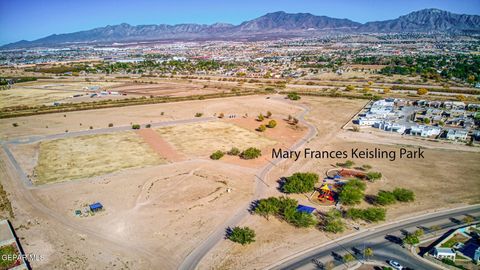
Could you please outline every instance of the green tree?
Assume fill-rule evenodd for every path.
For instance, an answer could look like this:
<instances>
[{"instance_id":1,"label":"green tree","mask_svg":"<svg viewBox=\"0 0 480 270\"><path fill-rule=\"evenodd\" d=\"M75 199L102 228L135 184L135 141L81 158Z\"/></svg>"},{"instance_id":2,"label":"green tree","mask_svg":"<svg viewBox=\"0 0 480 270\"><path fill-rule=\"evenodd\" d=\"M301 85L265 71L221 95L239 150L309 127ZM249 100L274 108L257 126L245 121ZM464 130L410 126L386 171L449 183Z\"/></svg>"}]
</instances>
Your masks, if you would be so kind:
<instances>
[{"instance_id":1,"label":"green tree","mask_svg":"<svg viewBox=\"0 0 480 270\"><path fill-rule=\"evenodd\" d=\"M243 159L253 159L257 158L261 156L261 150L253 147L249 147L251 148L248 148L241 153L240 156Z\"/></svg>"},{"instance_id":2,"label":"green tree","mask_svg":"<svg viewBox=\"0 0 480 270\"><path fill-rule=\"evenodd\" d=\"M275 120L270 120L268 123L267 127L269 128L273 128L276 127L277 123Z\"/></svg>"},{"instance_id":3,"label":"green tree","mask_svg":"<svg viewBox=\"0 0 480 270\"><path fill-rule=\"evenodd\" d=\"M467 215L469 216L465 216L462 220L464 223L469 224L473 222L474 222L475 219L471 216Z\"/></svg>"},{"instance_id":4,"label":"green tree","mask_svg":"<svg viewBox=\"0 0 480 270\"><path fill-rule=\"evenodd\" d=\"M224 155L224 152L220 150L218 150L216 151L210 155L210 158L213 160L217 160L221 159Z\"/></svg>"},{"instance_id":5,"label":"green tree","mask_svg":"<svg viewBox=\"0 0 480 270\"><path fill-rule=\"evenodd\" d=\"M379 172L368 172L366 175L367 179L373 182L374 181L378 180L382 178L382 174Z\"/></svg>"},{"instance_id":6,"label":"green tree","mask_svg":"<svg viewBox=\"0 0 480 270\"><path fill-rule=\"evenodd\" d=\"M284 184L282 188L284 192L289 193L302 193L309 192L313 191L315 185L318 181L319 177L317 174L313 173L295 173L291 176L287 177Z\"/></svg>"},{"instance_id":7,"label":"green tree","mask_svg":"<svg viewBox=\"0 0 480 270\"><path fill-rule=\"evenodd\" d=\"M342 215L340 211L336 209L331 209L326 213L324 214L323 221L323 229L328 232L335 233L339 233L344 231L345 229L345 225L342 219Z\"/></svg>"},{"instance_id":8,"label":"green tree","mask_svg":"<svg viewBox=\"0 0 480 270\"><path fill-rule=\"evenodd\" d=\"M269 111L267 111L266 116L266 118L270 118L272 115L273 114Z\"/></svg>"},{"instance_id":9,"label":"green tree","mask_svg":"<svg viewBox=\"0 0 480 270\"><path fill-rule=\"evenodd\" d=\"M264 125L260 125L257 129L257 131L262 132L264 132L266 130L266 126Z\"/></svg>"},{"instance_id":10,"label":"green tree","mask_svg":"<svg viewBox=\"0 0 480 270\"><path fill-rule=\"evenodd\" d=\"M411 246L418 244L420 242L418 236L414 234L409 234L404 238L403 242Z\"/></svg>"},{"instance_id":11,"label":"green tree","mask_svg":"<svg viewBox=\"0 0 480 270\"><path fill-rule=\"evenodd\" d=\"M140 125L138 124L133 124L132 127L132 129L140 129Z\"/></svg>"},{"instance_id":12,"label":"green tree","mask_svg":"<svg viewBox=\"0 0 480 270\"><path fill-rule=\"evenodd\" d=\"M239 226L232 228L228 236L229 239L234 242L239 243L243 245L248 244L255 242L255 231L251 229L248 227L237 227Z\"/></svg>"},{"instance_id":13,"label":"green tree","mask_svg":"<svg viewBox=\"0 0 480 270\"><path fill-rule=\"evenodd\" d=\"M368 257L372 257L374 253L373 249L370 247L366 248L364 251L364 255L367 261L370 258Z\"/></svg>"},{"instance_id":14,"label":"green tree","mask_svg":"<svg viewBox=\"0 0 480 270\"><path fill-rule=\"evenodd\" d=\"M290 92L287 96L288 99L293 100L299 100L301 97L297 94L299 93L293 92L291 94Z\"/></svg>"},{"instance_id":15,"label":"green tree","mask_svg":"<svg viewBox=\"0 0 480 270\"><path fill-rule=\"evenodd\" d=\"M391 192L385 191L381 190L383 191L379 191L376 197L376 203L380 204L381 205L388 205L393 204L396 202L396 198L394 194Z\"/></svg>"},{"instance_id":16,"label":"green tree","mask_svg":"<svg viewBox=\"0 0 480 270\"><path fill-rule=\"evenodd\" d=\"M413 191L407 189L401 188L395 188L392 193L393 193L397 200L401 202L407 202L414 201L415 199L415 195Z\"/></svg>"},{"instance_id":17,"label":"green tree","mask_svg":"<svg viewBox=\"0 0 480 270\"><path fill-rule=\"evenodd\" d=\"M345 89L347 91L351 91L355 90L355 87L352 85L347 85Z\"/></svg>"},{"instance_id":18,"label":"green tree","mask_svg":"<svg viewBox=\"0 0 480 270\"><path fill-rule=\"evenodd\" d=\"M364 183L360 180L356 179L352 179L341 187L339 191L339 199L342 204L348 205L352 205L360 203L363 200L364 196L364 191L366 187L365 183Z\"/></svg>"},{"instance_id":19,"label":"green tree","mask_svg":"<svg viewBox=\"0 0 480 270\"><path fill-rule=\"evenodd\" d=\"M264 114L259 114L257 117L257 121L262 121L266 118L262 115Z\"/></svg>"},{"instance_id":20,"label":"green tree","mask_svg":"<svg viewBox=\"0 0 480 270\"><path fill-rule=\"evenodd\" d=\"M279 214L280 206L281 208L281 203L279 199L274 197L269 197L271 198L263 199L259 200L256 206L254 211L255 213L264 217L268 220L269 216L272 215Z\"/></svg>"},{"instance_id":21,"label":"green tree","mask_svg":"<svg viewBox=\"0 0 480 270\"><path fill-rule=\"evenodd\" d=\"M352 254L348 253L343 256L343 261L348 264L350 262L354 260L355 258Z\"/></svg>"},{"instance_id":22,"label":"green tree","mask_svg":"<svg viewBox=\"0 0 480 270\"><path fill-rule=\"evenodd\" d=\"M420 95L424 95L428 93L428 90L424 88L421 88L417 90L417 94Z\"/></svg>"},{"instance_id":23,"label":"green tree","mask_svg":"<svg viewBox=\"0 0 480 270\"><path fill-rule=\"evenodd\" d=\"M232 147L227 153L229 155L237 156L239 155L241 151L236 147Z\"/></svg>"}]
</instances>

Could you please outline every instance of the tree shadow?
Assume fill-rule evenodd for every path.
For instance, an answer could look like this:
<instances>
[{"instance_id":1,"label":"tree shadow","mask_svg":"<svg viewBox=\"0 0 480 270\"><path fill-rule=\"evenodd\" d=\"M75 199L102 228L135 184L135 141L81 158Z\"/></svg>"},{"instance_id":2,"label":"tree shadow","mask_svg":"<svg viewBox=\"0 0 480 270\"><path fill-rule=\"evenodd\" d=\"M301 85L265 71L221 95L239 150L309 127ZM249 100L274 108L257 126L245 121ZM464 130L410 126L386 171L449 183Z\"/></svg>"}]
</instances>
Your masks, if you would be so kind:
<instances>
[{"instance_id":1,"label":"tree shadow","mask_svg":"<svg viewBox=\"0 0 480 270\"><path fill-rule=\"evenodd\" d=\"M373 205L377 205L377 196L375 195L365 195L364 200L366 202L369 204Z\"/></svg>"}]
</instances>

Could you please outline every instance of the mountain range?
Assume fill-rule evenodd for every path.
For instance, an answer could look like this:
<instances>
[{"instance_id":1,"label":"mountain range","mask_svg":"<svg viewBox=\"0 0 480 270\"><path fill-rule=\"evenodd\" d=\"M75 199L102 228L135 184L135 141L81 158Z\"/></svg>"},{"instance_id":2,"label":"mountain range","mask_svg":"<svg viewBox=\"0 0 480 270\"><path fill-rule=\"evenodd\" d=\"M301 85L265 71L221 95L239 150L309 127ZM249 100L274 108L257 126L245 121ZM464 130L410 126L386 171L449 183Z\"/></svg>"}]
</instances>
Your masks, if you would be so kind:
<instances>
[{"instance_id":1,"label":"mountain range","mask_svg":"<svg viewBox=\"0 0 480 270\"><path fill-rule=\"evenodd\" d=\"M328 33L433 33L460 34L480 34L480 16L474 15L457 14L437 9L423 9L391 20L368 22L363 24L347 19L342 19L313 15L309 13L298 13L292 14L281 11L267 14L252 20L246 21L238 25L223 23L216 23L211 25L201 24L185 24L169 25L165 24L153 25L142 25L134 26L124 23L117 25L101 27L89 30L63 34L54 34L46 37L31 41L24 40L2 46L1 49L61 46L75 44L109 44L119 42L146 42L174 40L178 41L201 40L257 40L290 37L310 37Z\"/></svg>"}]
</instances>

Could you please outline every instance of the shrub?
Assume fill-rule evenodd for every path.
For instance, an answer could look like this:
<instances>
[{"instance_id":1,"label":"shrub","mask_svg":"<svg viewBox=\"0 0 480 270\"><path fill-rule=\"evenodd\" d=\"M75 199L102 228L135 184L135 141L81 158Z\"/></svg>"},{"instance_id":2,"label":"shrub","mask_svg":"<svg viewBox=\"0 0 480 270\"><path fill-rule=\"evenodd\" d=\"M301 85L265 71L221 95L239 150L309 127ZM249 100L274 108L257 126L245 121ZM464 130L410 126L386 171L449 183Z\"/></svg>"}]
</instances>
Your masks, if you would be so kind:
<instances>
[{"instance_id":1,"label":"shrub","mask_svg":"<svg viewBox=\"0 0 480 270\"><path fill-rule=\"evenodd\" d=\"M382 174L379 172L368 172L366 175L367 179L373 182L373 181L378 180L382 178Z\"/></svg>"},{"instance_id":2,"label":"shrub","mask_svg":"<svg viewBox=\"0 0 480 270\"><path fill-rule=\"evenodd\" d=\"M276 127L277 123L275 120L270 120L267 125L268 128L272 128Z\"/></svg>"},{"instance_id":3,"label":"shrub","mask_svg":"<svg viewBox=\"0 0 480 270\"><path fill-rule=\"evenodd\" d=\"M203 113L201 113L197 112L195 115L195 117L202 117L203 115Z\"/></svg>"},{"instance_id":4,"label":"shrub","mask_svg":"<svg viewBox=\"0 0 480 270\"><path fill-rule=\"evenodd\" d=\"M303 193L313 191L315 185L318 181L319 177L317 174L313 173L295 173L291 176L286 178L285 182L282 188L284 192L289 193Z\"/></svg>"},{"instance_id":5,"label":"shrub","mask_svg":"<svg viewBox=\"0 0 480 270\"><path fill-rule=\"evenodd\" d=\"M227 238L234 242L239 243L243 245L248 244L255 242L255 231L251 229L248 227L237 227L239 226L232 228Z\"/></svg>"},{"instance_id":6,"label":"shrub","mask_svg":"<svg viewBox=\"0 0 480 270\"><path fill-rule=\"evenodd\" d=\"M377 203L381 205L388 205L393 204L396 202L396 198L394 194L392 192L384 191L379 191L376 198L376 203Z\"/></svg>"},{"instance_id":7,"label":"shrub","mask_svg":"<svg viewBox=\"0 0 480 270\"><path fill-rule=\"evenodd\" d=\"M19 124L15 122L16 123L12 123L13 128L14 127L18 127L19 125Z\"/></svg>"},{"instance_id":8,"label":"shrub","mask_svg":"<svg viewBox=\"0 0 480 270\"><path fill-rule=\"evenodd\" d=\"M224 118L224 113L223 112L219 114L218 118Z\"/></svg>"},{"instance_id":9,"label":"shrub","mask_svg":"<svg viewBox=\"0 0 480 270\"><path fill-rule=\"evenodd\" d=\"M234 147L233 147L226 153L229 155L238 156L240 154L240 150L238 148Z\"/></svg>"},{"instance_id":10,"label":"shrub","mask_svg":"<svg viewBox=\"0 0 480 270\"><path fill-rule=\"evenodd\" d=\"M415 195L413 191L407 189L401 188L396 188L392 192L396 199L401 202L407 202L414 201L415 199Z\"/></svg>"},{"instance_id":11,"label":"shrub","mask_svg":"<svg viewBox=\"0 0 480 270\"><path fill-rule=\"evenodd\" d=\"M253 159L257 158L261 156L261 150L258 149L253 147L250 147L243 151L240 155L241 158L246 159Z\"/></svg>"},{"instance_id":12,"label":"shrub","mask_svg":"<svg viewBox=\"0 0 480 270\"><path fill-rule=\"evenodd\" d=\"M145 128L146 127L147 128L151 128L151 124L146 124Z\"/></svg>"},{"instance_id":13,"label":"shrub","mask_svg":"<svg viewBox=\"0 0 480 270\"><path fill-rule=\"evenodd\" d=\"M108 126L109 127L113 127L114 126L113 123L109 123Z\"/></svg>"},{"instance_id":14,"label":"shrub","mask_svg":"<svg viewBox=\"0 0 480 270\"><path fill-rule=\"evenodd\" d=\"M336 163L336 165L342 167L350 168L356 163L352 162L354 161L348 160L343 163Z\"/></svg>"},{"instance_id":15,"label":"shrub","mask_svg":"<svg viewBox=\"0 0 480 270\"><path fill-rule=\"evenodd\" d=\"M264 118L263 114L259 114L257 117L257 121L263 121L264 119Z\"/></svg>"},{"instance_id":16,"label":"shrub","mask_svg":"<svg viewBox=\"0 0 480 270\"><path fill-rule=\"evenodd\" d=\"M273 114L269 111L267 111L266 116L266 118L270 118L272 115Z\"/></svg>"},{"instance_id":17,"label":"shrub","mask_svg":"<svg viewBox=\"0 0 480 270\"><path fill-rule=\"evenodd\" d=\"M264 132L266 130L266 126L264 125L260 125L256 130L260 132Z\"/></svg>"},{"instance_id":18,"label":"shrub","mask_svg":"<svg viewBox=\"0 0 480 270\"><path fill-rule=\"evenodd\" d=\"M428 93L428 90L424 88L420 88L417 90L417 94L420 95L424 95Z\"/></svg>"},{"instance_id":19,"label":"shrub","mask_svg":"<svg viewBox=\"0 0 480 270\"><path fill-rule=\"evenodd\" d=\"M352 85L347 85L345 89L347 91L351 91L355 90L355 87Z\"/></svg>"},{"instance_id":20,"label":"shrub","mask_svg":"<svg viewBox=\"0 0 480 270\"><path fill-rule=\"evenodd\" d=\"M224 152L223 152L219 150L216 151L210 155L210 158L213 160L218 160L224 156Z\"/></svg>"},{"instance_id":21,"label":"shrub","mask_svg":"<svg viewBox=\"0 0 480 270\"><path fill-rule=\"evenodd\" d=\"M299 93L293 92L291 94L290 92L287 96L288 99L293 100L299 100L301 97L297 94Z\"/></svg>"},{"instance_id":22,"label":"shrub","mask_svg":"<svg viewBox=\"0 0 480 270\"><path fill-rule=\"evenodd\" d=\"M90 126L89 129L93 129L93 126Z\"/></svg>"},{"instance_id":23,"label":"shrub","mask_svg":"<svg viewBox=\"0 0 480 270\"><path fill-rule=\"evenodd\" d=\"M132 129L140 129L140 125L138 124L133 124L132 127Z\"/></svg>"}]
</instances>

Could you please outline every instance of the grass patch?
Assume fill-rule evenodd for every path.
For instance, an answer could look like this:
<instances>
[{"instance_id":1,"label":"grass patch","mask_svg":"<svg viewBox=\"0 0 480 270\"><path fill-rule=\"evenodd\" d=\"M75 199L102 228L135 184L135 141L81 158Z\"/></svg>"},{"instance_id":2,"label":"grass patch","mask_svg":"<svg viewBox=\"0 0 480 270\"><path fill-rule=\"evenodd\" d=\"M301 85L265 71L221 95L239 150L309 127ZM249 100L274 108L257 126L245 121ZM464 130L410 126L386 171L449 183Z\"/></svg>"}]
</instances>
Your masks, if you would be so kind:
<instances>
[{"instance_id":1,"label":"grass patch","mask_svg":"<svg viewBox=\"0 0 480 270\"><path fill-rule=\"evenodd\" d=\"M180 151L188 155L211 155L212 148L224 152L228 152L232 147L236 147L240 149L245 149L251 147L262 148L274 145L277 142L259 135L253 132L230 123L220 122L207 122L201 123L179 125L156 129L162 137Z\"/></svg>"},{"instance_id":2,"label":"grass patch","mask_svg":"<svg viewBox=\"0 0 480 270\"><path fill-rule=\"evenodd\" d=\"M15 244L9 244L11 245L7 245L0 247L0 269L9 269L16 265L18 260L17 256L19 255L18 250Z\"/></svg>"},{"instance_id":3,"label":"grass patch","mask_svg":"<svg viewBox=\"0 0 480 270\"><path fill-rule=\"evenodd\" d=\"M42 184L72 179L86 178L113 172L122 169L160 164L164 161L143 141L143 139L132 132L120 132L122 133L93 135L47 141L40 143L39 159L35 171L36 184Z\"/></svg>"}]
</instances>

